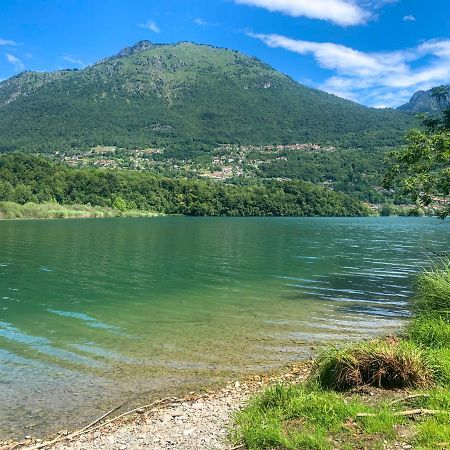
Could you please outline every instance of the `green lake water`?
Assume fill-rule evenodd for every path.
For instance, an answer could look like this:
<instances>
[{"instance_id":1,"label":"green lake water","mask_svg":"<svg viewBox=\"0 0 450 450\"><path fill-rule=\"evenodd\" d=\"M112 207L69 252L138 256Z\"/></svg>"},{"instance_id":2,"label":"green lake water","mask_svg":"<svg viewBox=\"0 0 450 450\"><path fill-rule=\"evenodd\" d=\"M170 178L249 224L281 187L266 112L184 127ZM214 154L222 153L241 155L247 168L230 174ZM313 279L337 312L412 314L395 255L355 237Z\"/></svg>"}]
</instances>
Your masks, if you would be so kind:
<instances>
[{"instance_id":1,"label":"green lake water","mask_svg":"<svg viewBox=\"0 0 450 450\"><path fill-rule=\"evenodd\" d=\"M291 361L309 357L317 346L337 341L357 339L397 331L407 317L408 298L415 272L430 263L430 249L439 252L450 248L450 223L430 218L203 218L164 217L160 218L54 221L0 221L0 438L21 437L26 434L37 435L84 424L114 405L127 401L126 406L138 405L147 399L197 388L245 374L269 370Z\"/></svg>"}]
</instances>

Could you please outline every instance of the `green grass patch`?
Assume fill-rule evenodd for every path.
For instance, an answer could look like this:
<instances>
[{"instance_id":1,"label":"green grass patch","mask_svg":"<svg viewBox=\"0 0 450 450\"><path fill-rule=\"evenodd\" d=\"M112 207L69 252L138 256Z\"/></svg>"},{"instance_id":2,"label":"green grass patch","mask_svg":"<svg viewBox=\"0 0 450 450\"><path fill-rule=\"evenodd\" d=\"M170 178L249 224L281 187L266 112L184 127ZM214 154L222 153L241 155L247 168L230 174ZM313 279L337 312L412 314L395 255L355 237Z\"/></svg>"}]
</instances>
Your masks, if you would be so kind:
<instances>
[{"instance_id":1,"label":"green grass patch","mask_svg":"<svg viewBox=\"0 0 450 450\"><path fill-rule=\"evenodd\" d=\"M393 406L387 399L369 406L359 394L349 397L340 393L325 391L312 387L300 386L284 386L280 385L269 389L255 399L242 411L236 414L236 442L242 442L248 450L279 449L326 449L383 448L384 442L391 442L400 439L399 431L410 423L411 419L395 414L404 406L400 404ZM358 417L359 412L373 415L368 417Z\"/></svg>"},{"instance_id":2,"label":"green grass patch","mask_svg":"<svg viewBox=\"0 0 450 450\"><path fill-rule=\"evenodd\" d=\"M394 396L391 391L373 390L383 395L373 397L367 394L356 394L350 395L329 391L325 391L313 386L293 385L289 386L279 385L268 389L255 399L243 410L237 413L235 419L236 424L235 441L243 444L247 450L284 449L314 449L321 450L362 448L367 449L381 449L395 443L399 448L406 444L415 449L430 449L450 448L450 392L444 388L437 388L426 391L416 391L413 397L407 391L397 392ZM433 414L417 414L403 415L406 411L433 410ZM369 415L365 417L359 417L361 413Z\"/></svg>"},{"instance_id":3,"label":"green grass patch","mask_svg":"<svg viewBox=\"0 0 450 450\"><path fill-rule=\"evenodd\" d=\"M442 261L441 263L422 273L417 280L417 292L413 300L413 304L415 311L418 315L425 314L437 314L450 322L450 261Z\"/></svg>"},{"instance_id":4,"label":"green grass patch","mask_svg":"<svg viewBox=\"0 0 450 450\"><path fill-rule=\"evenodd\" d=\"M450 323L442 317L434 314L435 315L422 315L413 319L406 330L406 337L417 345L422 345L428 348L443 348L450 347Z\"/></svg>"}]
</instances>

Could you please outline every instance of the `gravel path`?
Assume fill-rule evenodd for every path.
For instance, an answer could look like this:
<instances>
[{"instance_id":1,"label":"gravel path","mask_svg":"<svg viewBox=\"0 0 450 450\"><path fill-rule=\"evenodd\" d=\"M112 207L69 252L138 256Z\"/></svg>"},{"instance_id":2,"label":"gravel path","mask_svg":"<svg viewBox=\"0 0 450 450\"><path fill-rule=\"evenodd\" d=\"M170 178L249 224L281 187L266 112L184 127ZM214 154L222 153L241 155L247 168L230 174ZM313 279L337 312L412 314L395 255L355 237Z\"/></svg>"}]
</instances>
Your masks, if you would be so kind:
<instances>
[{"instance_id":1,"label":"gravel path","mask_svg":"<svg viewBox=\"0 0 450 450\"><path fill-rule=\"evenodd\" d=\"M118 421L102 426L95 430L82 435L53 444L29 440L19 444L9 444L2 446L0 450L23 450L27 449L58 450L136 450L141 449L164 450L228 450L234 447L229 440L229 433L232 428L232 415L244 405L250 396L268 385L280 382L302 382L310 371L306 365L293 366L282 375L272 376L256 376L242 382L237 381L219 390L197 395L192 394L184 399L173 398L160 405L150 409L146 409ZM65 438L70 433L66 433L61 436Z\"/></svg>"}]
</instances>

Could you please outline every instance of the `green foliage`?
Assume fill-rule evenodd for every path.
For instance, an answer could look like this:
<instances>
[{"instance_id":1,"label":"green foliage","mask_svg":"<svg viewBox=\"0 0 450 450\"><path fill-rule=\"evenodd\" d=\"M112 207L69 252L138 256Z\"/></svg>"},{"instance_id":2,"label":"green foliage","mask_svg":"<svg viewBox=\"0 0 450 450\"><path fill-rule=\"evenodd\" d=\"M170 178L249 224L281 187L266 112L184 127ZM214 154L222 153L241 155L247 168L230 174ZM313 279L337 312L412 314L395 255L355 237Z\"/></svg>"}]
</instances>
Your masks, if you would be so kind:
<instances>
[{"instance_id":1,"label":"green foliage","mask_svg":"<svg viewBox=\"0 0 450 450\"><path fill-rule=\"evenodd\" d=\"M60 204L88 204L104 207L111 207L124 211L131 209L161 213L200 216L358 216L368 214L366 207L359 202L344 194L317 187L312 184L298 181L286 182L273 181L263 184L256 184L237 186L199 180L165 178L138 172L90 169L74 169L41 157L17 155L5 155L0 158L0 200L24 204L30 202L41 203L55 201Z\"/></svg>"},{"instance_id":2,"label":"green foliage","mask_svg":"<svg viewBox=\"0 0 450 450\"><path fill-rule=\"evenodd\" d=\"M406 137L407 145L391 153L389 159L390 168L384 180L384 187L395 187L402 193L408 195L415 201L420 200L425 206L435 205L439 215L443 218L450 214L450 106L442 111L441 116L433 116L423 115L422 121L427 130L411 130ZM449 94L449 86L442 86L434 90L431 94L442 108Z\"/></svg>"},{"instance_id":3,"label":"green foliage","mask_svg":"<svg viewBox=\"0 0 450 450\"><path fill-rule=\"evenodd\" d=\"M419 200L426 206L435 204L441 207L439 212L442 217L448 215L450 208L449 202L450 188L450 130L430 132L417 130L412 130L407 136L407 145L399 150L390 153L391 166L385 180L385 186L395 186L402 194L411 196L414 201Z\"/></svg>"},{"instance_id":4,"label":"green foliage","mask_svg":"<svg viewBox=\"0 0 450 450\"><path fill-rule=\"evenodd\" d=\"M154 45L144 42L82 70L56 72L52 74L27 72L0 83L0 151L58 151L74 148L88 148L100 145L129 148L167 147L174 151L207 147L222 143L245 143L254 144L312 142L329 142L346 147L367 149L398 145L404 132L417 122L411 116L397 111L373 109L301 85L258 60L233 51L188 43L172 45Z\"/></svg>"},{"instance_id":5,"label":"green foliage","mask_svg":"<svg viewBox=\"0 0 450 450\"><path fill-rule=\"evenodd\" d=\"M365 146L365 150L360 149L336 149L332 151L309 152L303 151L295 153L290 149L276 155L276 159L270 160L259 166L260 176L274 178L280 178L285 177L293 179L297 179L330 185L335 189L371 203L380 203L386 201L386 193L375 188L381 185L384 170L383 161L386 149L373 146Z\"/></svg>"}]
</instances>

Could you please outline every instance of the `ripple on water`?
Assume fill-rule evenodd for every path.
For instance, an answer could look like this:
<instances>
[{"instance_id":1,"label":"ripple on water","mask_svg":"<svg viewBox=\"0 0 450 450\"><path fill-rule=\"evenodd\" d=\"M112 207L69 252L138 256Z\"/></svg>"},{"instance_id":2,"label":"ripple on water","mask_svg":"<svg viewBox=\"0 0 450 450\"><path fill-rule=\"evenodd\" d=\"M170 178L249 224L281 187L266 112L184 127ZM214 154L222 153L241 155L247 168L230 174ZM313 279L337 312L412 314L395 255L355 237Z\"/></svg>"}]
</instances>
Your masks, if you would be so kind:
<instances>
[{"instance_id":1,"label":"ripple on water","mask_svg":"<svg viewBox=\"0 0 450 450\"><path fill-rule=\"evenodd\" d=\"M310 355L314 348L324 343L362 338L395 331L408 315L408 299L414 274L428 259L426 246L441 252L450 246L449 227L427 219L246 219L168 218L147 220L133 219L73 222L40 222L0 223L1 310L0 327L0 432L13 434L37 422L32 431L56 431L62 428L61 419L69 416L74 427L86 417L86 407L96 416L105 411L105 398L115 404L146 389L153 392L162 385L171 388L194 382L200 384L210 381L211 377L229 377L247 370L258 370Z\"/></svg>"}]
</instances>

